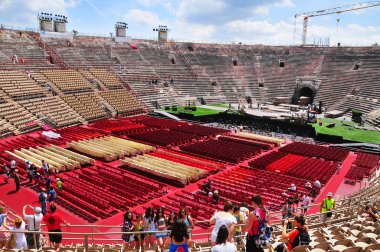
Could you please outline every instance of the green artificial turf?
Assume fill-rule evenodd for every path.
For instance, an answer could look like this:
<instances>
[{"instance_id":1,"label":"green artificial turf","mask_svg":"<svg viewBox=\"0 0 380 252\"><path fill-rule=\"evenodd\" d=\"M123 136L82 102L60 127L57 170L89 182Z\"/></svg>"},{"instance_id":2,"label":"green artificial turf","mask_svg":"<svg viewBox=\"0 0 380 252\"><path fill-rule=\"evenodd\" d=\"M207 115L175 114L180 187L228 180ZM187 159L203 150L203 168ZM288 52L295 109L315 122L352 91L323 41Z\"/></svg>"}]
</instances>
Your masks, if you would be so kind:
<instances>
[{"instance_id":1,"label":"green artificial turf","mask_svg":"<svg viewBox=\"0 0 380 252\"><path fill-rule=\"evenodd\" d=\"M371 143L376 144L380 144L380 132L375 130L370 130L358 129L343 125L341 124L356 125L358 124L351 121L344 120L330 119L319 119L324 123L321 127L319 123L311 124L316 130L317 133L322 133L337 136L342 136L344 139L359 142ZM335 127L331 128L325 127L330 123L335 123Z\"/></svg>"},{"instance_id":2,"label":"green artificial turf","mask_svg":"<svg viewBox=\"0 0 380 252\"><path fill-rule=\"evenodd\" d=\"M229 104L206 104L209 106L218 107L225 108L229 108Z\"/></svg>"},{"instance_id":3,"label":"green artificial turf","mask_svg":"<svg viewBox=\"0 0 380 252\"><path fill-rule=\"evenodd\" d=\"M183 112L190 114L194 114L194 116L201 116L217 114L224 111L219 110L215 110L206 108L197 107L197 110L195 111L188 111L188 110L185 112L184 107L177 107L177 111L173 111L171 107L169 110L163 110L165 111L172 114L178 114L179 112L183 113Z\"/></svg>"}]
</instances>

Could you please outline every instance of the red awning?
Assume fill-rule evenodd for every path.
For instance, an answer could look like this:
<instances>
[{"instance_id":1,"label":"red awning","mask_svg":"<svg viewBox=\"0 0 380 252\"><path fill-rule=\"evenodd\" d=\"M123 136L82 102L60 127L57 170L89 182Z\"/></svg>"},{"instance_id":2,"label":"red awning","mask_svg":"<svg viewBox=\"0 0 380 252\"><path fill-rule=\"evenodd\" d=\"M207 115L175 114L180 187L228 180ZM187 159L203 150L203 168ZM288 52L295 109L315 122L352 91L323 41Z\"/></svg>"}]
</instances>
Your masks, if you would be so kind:
<instances>
[{"instance_id":1,"label":"red awning","mask_svg":"<svg viewBox=\"0 0 380 252\"><path fill-rule=\"evenodd\" d=\"M138 49L137 45L136 44L132 44L129 46L133 49Z\"/></svg>"}]
</instances>

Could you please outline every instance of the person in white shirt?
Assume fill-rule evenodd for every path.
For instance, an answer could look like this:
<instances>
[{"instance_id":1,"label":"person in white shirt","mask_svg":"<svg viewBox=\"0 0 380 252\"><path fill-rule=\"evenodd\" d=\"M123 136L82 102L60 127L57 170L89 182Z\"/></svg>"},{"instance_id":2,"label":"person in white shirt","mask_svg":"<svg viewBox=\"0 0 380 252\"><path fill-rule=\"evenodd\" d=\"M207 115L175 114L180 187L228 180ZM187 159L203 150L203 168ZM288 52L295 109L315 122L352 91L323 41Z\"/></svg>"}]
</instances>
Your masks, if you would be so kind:
<instances>
[{"instance_id":1,"label":"person in white shirt","mask_svg":"<svg viewBox=\"0 0 380 252\"><path fill-rule=\"evenodd\" d=\"M292 183L290 187L290 188L287 189L290 191L295 192L297 189L295 185L295 184Z\"/></svg>"},{"instance_id":2,"label":"person in white shirt","mask_svg":"<svg viewBox=\"0 0 380 252\"><path fill-rule=\"evenodd\" d=\"M312 186L309 180L305 185L305 188L310 190L311 188L312 190Z\"/></svg>"},{"instance_id":3,"label":"person in white shirt","mask_svg":"<svg viewBox=\"0 0 380 252\"><path fill-rule=\"evenodd\" d=\"M304 195L303 198L301 205L301 212L302 210L301 214L304 215L305 215L308 209L308 205L310 204L310 199L308 195Z\"/></svg>"},{"instance_id":4,"label":"person in white shirt","mask_svg":"<svg viewBox=\"0 0 380 252\"><path fill-rule=\"evenodd\" d=\"M321 184L319 180L316 180L314 184L314 187L318 189L320 189L321 188Z\"/></svg>"},{"instance_id":5,"label":"person in white shirt","mask_svg":"<svg viewBox=\"0 0 380 252\"><path fill-rule=\"evenodd\" d=\"M211 252L233 252L237 251L237 248L235 244L227 241L227 240L229 236L229 232L226 226L224 225L222 225L219 229L216 240L216 245L213 246L211 250Z\"/></svg>"},{"instance_id":6,"label":"person in white shirt","mask_svg":"<svg viewBox=\"0 0 380 252\"><path fill-rule=\"evenodd\" d=\"M17 215L12 212L8 212L8 216L4 218L3 226L9 230L14 231L25 231L25 223L20 216ZM14 234L16 238L16 242L12 248L12 249L23 250L27 250L28 248L25 235L25 234L21 232L19 233L14 233ZM14 227L10 227L7 223L7 219L9 219L9 215L13 215L16 219L14 221Z\"/></svg>"},{"instance_id":7,"label":"person in white shirt","mask_svg":"<svg viewBox=\"0 0 380 252\"><path fill-rule=\"evenodd\" d=\"M219 229L222 225L225 225L229 231L229 241L233 241L234 231L235 225L237 222L236 218L233 215L233 210L234 206L232 202L230 201L226 201L223 212L216 212L209 222L211 225L215 224L214 228L211 235L211 240L212 244L215 244L217 236Z\"/></svg>"},{"instance_id":8,"label":"person in white shirt","mask_svg":"<svg viewBox=\"0 0 380 252\"><path fill-rule=\"evenodd\" d=\"M25 205L23 208L23 213L24 219L28 221L28 231L39 231L41 226L41 224L43 217L42 210L39 206L34 208L30 205ZM26 236L27 240L28 247L29 249L33 249L37 247L37 250L40 246L40 235L38 234L33 235L28 233ZM26 214L26 208L28 207L34 210L34 215L30 215ZM35 240L37 244L35 246Z\"/></svg>"}]
</instances>

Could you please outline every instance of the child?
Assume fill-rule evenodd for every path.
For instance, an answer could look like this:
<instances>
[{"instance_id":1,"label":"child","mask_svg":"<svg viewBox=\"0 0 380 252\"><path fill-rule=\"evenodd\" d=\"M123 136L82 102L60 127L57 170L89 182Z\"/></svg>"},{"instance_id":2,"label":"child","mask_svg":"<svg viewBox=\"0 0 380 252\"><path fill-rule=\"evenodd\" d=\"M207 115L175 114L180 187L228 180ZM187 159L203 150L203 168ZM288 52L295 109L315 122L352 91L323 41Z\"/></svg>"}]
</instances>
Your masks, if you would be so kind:
<instances>
[{"instance_id":1,"label":"child","mask_svg":"<svg viewBox=\"0 0 380 252\"><path fill-rule=\"evenodd\" d=\"M56 184L58 190L62 190L62 184L63 186L62 180L61 182L59 178L57 178L56 181L57 181Z\"/></svg>"}]
</instances>

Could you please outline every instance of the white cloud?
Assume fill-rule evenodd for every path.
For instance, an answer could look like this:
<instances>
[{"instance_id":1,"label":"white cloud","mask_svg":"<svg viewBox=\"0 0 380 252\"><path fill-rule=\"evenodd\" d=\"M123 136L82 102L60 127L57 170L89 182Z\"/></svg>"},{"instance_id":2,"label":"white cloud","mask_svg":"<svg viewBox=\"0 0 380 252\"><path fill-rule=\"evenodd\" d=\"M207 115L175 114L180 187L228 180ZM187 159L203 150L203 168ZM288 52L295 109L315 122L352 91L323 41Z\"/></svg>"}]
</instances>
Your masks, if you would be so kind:
<instances>
[{"instance_id":1,"label":"white cloud","mask_svg":"<svg viewBox=\"0 0 380 252\"><path fill-rule=\"evenodd\" d=\"M255 8L254 9L252 12L253 14L258 15L267 16L269 13L269 8L266 6L259 6Z\"/></svg>"},{"instance_id":2,"label":"white cloud","mask_svg":"<svg viewBox=\"0 0 380 252\"><path fill-rule=\"evenodd\" d=\"M127 22L132 23L137 23L143 25L156 26L161 24L164 25L165 21L160 19L156 13L139 9L130 9L123 17Z\"/></svg>"},{"instance_id":3,"label":"white cloud","mask_svg":"<svg viewBox=\"0 0 380 252\"><path fill-rule=\"evenodd\" d=\"M36 16L38 12L49 12L55 14L60 14L67 15L66 10L68 8L74 7L80 0L56 0L47 2L46 0L2 0L0 3L0 20L2 23L15 25L28 26L37 26Z\"/></svg>"},{"instance_id":4,"label":"white cloud","mask_svg":"<svg viewBox=\"0 0 380 252\"><path fill-rule=\"evenodd\" d=\"M294 0L282 0L280 1L275 3L275 6L282 7L295 7L295 5L293 1Z\"/></svg>"}]
</instances>

